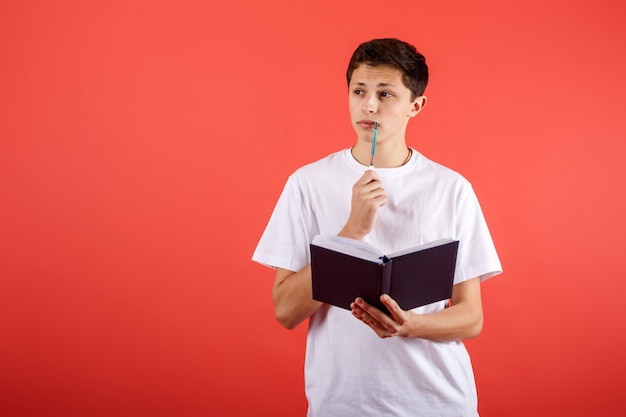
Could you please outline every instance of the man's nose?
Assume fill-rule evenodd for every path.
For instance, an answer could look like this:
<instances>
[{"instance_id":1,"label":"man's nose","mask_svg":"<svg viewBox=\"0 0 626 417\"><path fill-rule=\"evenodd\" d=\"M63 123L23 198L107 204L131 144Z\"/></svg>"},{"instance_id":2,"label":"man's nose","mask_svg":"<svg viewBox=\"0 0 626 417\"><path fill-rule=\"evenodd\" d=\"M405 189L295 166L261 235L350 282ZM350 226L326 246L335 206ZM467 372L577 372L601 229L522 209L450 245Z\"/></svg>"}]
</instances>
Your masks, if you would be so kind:
<instances>
[{"instance_id":1,"label":"man's nose","mask_svg":"<svg viewBox=\"0 0 626 417\"><path fill-rule=\"evenodd\" d=\"M376 95L371 94L366 97L363 107L363 112L366 113L371 114L376 113L378 107L378 103Z\"/></svg>"}]
</instances>

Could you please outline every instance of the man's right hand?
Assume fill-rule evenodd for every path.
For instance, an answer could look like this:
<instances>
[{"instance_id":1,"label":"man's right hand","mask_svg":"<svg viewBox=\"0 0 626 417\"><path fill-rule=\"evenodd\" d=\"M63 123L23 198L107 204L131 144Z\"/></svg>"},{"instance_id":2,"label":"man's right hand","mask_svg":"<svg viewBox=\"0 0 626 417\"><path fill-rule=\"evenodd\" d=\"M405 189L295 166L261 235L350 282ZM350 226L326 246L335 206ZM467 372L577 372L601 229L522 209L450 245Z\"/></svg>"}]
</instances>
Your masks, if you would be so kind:
<instances>
[{"instance_id":1,"label":"man's right hand","mask_svg":"<svg viewBox=\"0 0 626 417\"><path fill-rule=\"evenodd\" d=\"M355 183L352 189L351 211L347 222L338 235L341 236L359 240L363 239L373 228L376 221L378 210L381 207L387 202L387 195L383 187L381 180L374 170L366 170L362 177Z\"/></svg>"}]
</instances>

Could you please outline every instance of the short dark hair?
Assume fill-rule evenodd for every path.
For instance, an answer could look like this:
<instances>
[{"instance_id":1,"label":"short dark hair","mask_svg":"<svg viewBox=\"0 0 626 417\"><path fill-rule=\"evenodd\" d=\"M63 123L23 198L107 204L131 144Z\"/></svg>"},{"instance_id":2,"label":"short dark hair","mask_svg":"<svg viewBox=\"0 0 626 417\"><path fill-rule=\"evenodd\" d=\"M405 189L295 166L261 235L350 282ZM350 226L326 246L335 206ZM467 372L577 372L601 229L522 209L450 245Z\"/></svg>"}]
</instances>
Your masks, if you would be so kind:
<instances>
[{"instance_id":1,"label":"short dark hair","mask_svg":"<svg viewBox=\"0 0 626 417\"><path fill-rule=\"evenodd\" d=\"M349 85L353 72L362 64L373 66L386 65L401 70L403 74L402 80L404 84L412 93L411 101L417 97L423 95L428 81L428 66L427 68L425 57L417 51L415 47L408 43L394 38L384 38L371 40L360 44L354 52L349 63L347 73L347 80Z\"/></svg>"}]
</instances>

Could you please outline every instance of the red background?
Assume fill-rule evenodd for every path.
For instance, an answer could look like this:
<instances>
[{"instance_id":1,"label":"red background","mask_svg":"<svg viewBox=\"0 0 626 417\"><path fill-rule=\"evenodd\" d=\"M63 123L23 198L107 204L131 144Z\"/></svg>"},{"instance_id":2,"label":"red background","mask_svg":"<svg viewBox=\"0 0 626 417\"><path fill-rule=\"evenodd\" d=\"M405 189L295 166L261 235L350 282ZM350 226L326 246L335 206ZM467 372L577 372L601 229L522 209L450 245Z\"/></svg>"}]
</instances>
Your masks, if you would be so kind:
<instances>
[{"instance_id":1,"label":"red background","mask_svg":"<svg viewBox=\"0 0 626 417\"><path fill-rule=\"evenodd\" d=\"M455 1L423 2L335 1L301 2L29 1L2 1L0 7L0 416L94 416L305 415L302 373L305 325L287 332L274 321L270 292L273 272L249 260L287 176L297 167L353 143L344 73L349 56L360 41L392 35L414 43L427 57L431 72L427 107L409 128L409 143L428 156L463 173L476 188L506 272L483 285L486 322L482 336L467 343L474 360L482 416L567 416L616 415L623 411L622 378L626 371L623 301L626 286L623 262L626 109L625 6L617 1Z\"/></svg>"}]
</instances>

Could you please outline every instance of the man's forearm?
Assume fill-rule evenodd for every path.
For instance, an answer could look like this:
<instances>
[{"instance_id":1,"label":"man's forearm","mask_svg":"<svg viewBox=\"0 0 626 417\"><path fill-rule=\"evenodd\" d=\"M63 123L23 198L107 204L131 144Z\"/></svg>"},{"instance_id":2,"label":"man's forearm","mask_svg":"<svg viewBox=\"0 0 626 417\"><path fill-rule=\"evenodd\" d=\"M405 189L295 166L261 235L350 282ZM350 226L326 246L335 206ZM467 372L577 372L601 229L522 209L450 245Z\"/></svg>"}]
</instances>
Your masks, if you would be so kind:
<instances>
[{"instance_id":1,"label":"man's forearm","mask_svg":"<svg viewBox=\"0 0 626 417\"><path fill-rule=\"evenodd\" d=\"M401 335L407 337L416 337L436 341L453 341L473 338L479 335L482 329L483 321L482 309L464 305L457 305L438 312L427 314L418 314L410 312L409 323L406 334Z\"/></svg>"},{"instance_id":2,"label":"man's forearm","mask_svg":"<svg viewBox=\"0 0 626 417\"><path fill-rule=\"evenodd\" d=\"M312 299L311 272L310 265L300 271L296 272L281 269L277 270L276 277L272 293L275 307L275 315L278 321L285 327L289 329L293 329L319 309L322 303Z\"/></svg>"}]
</instances>

